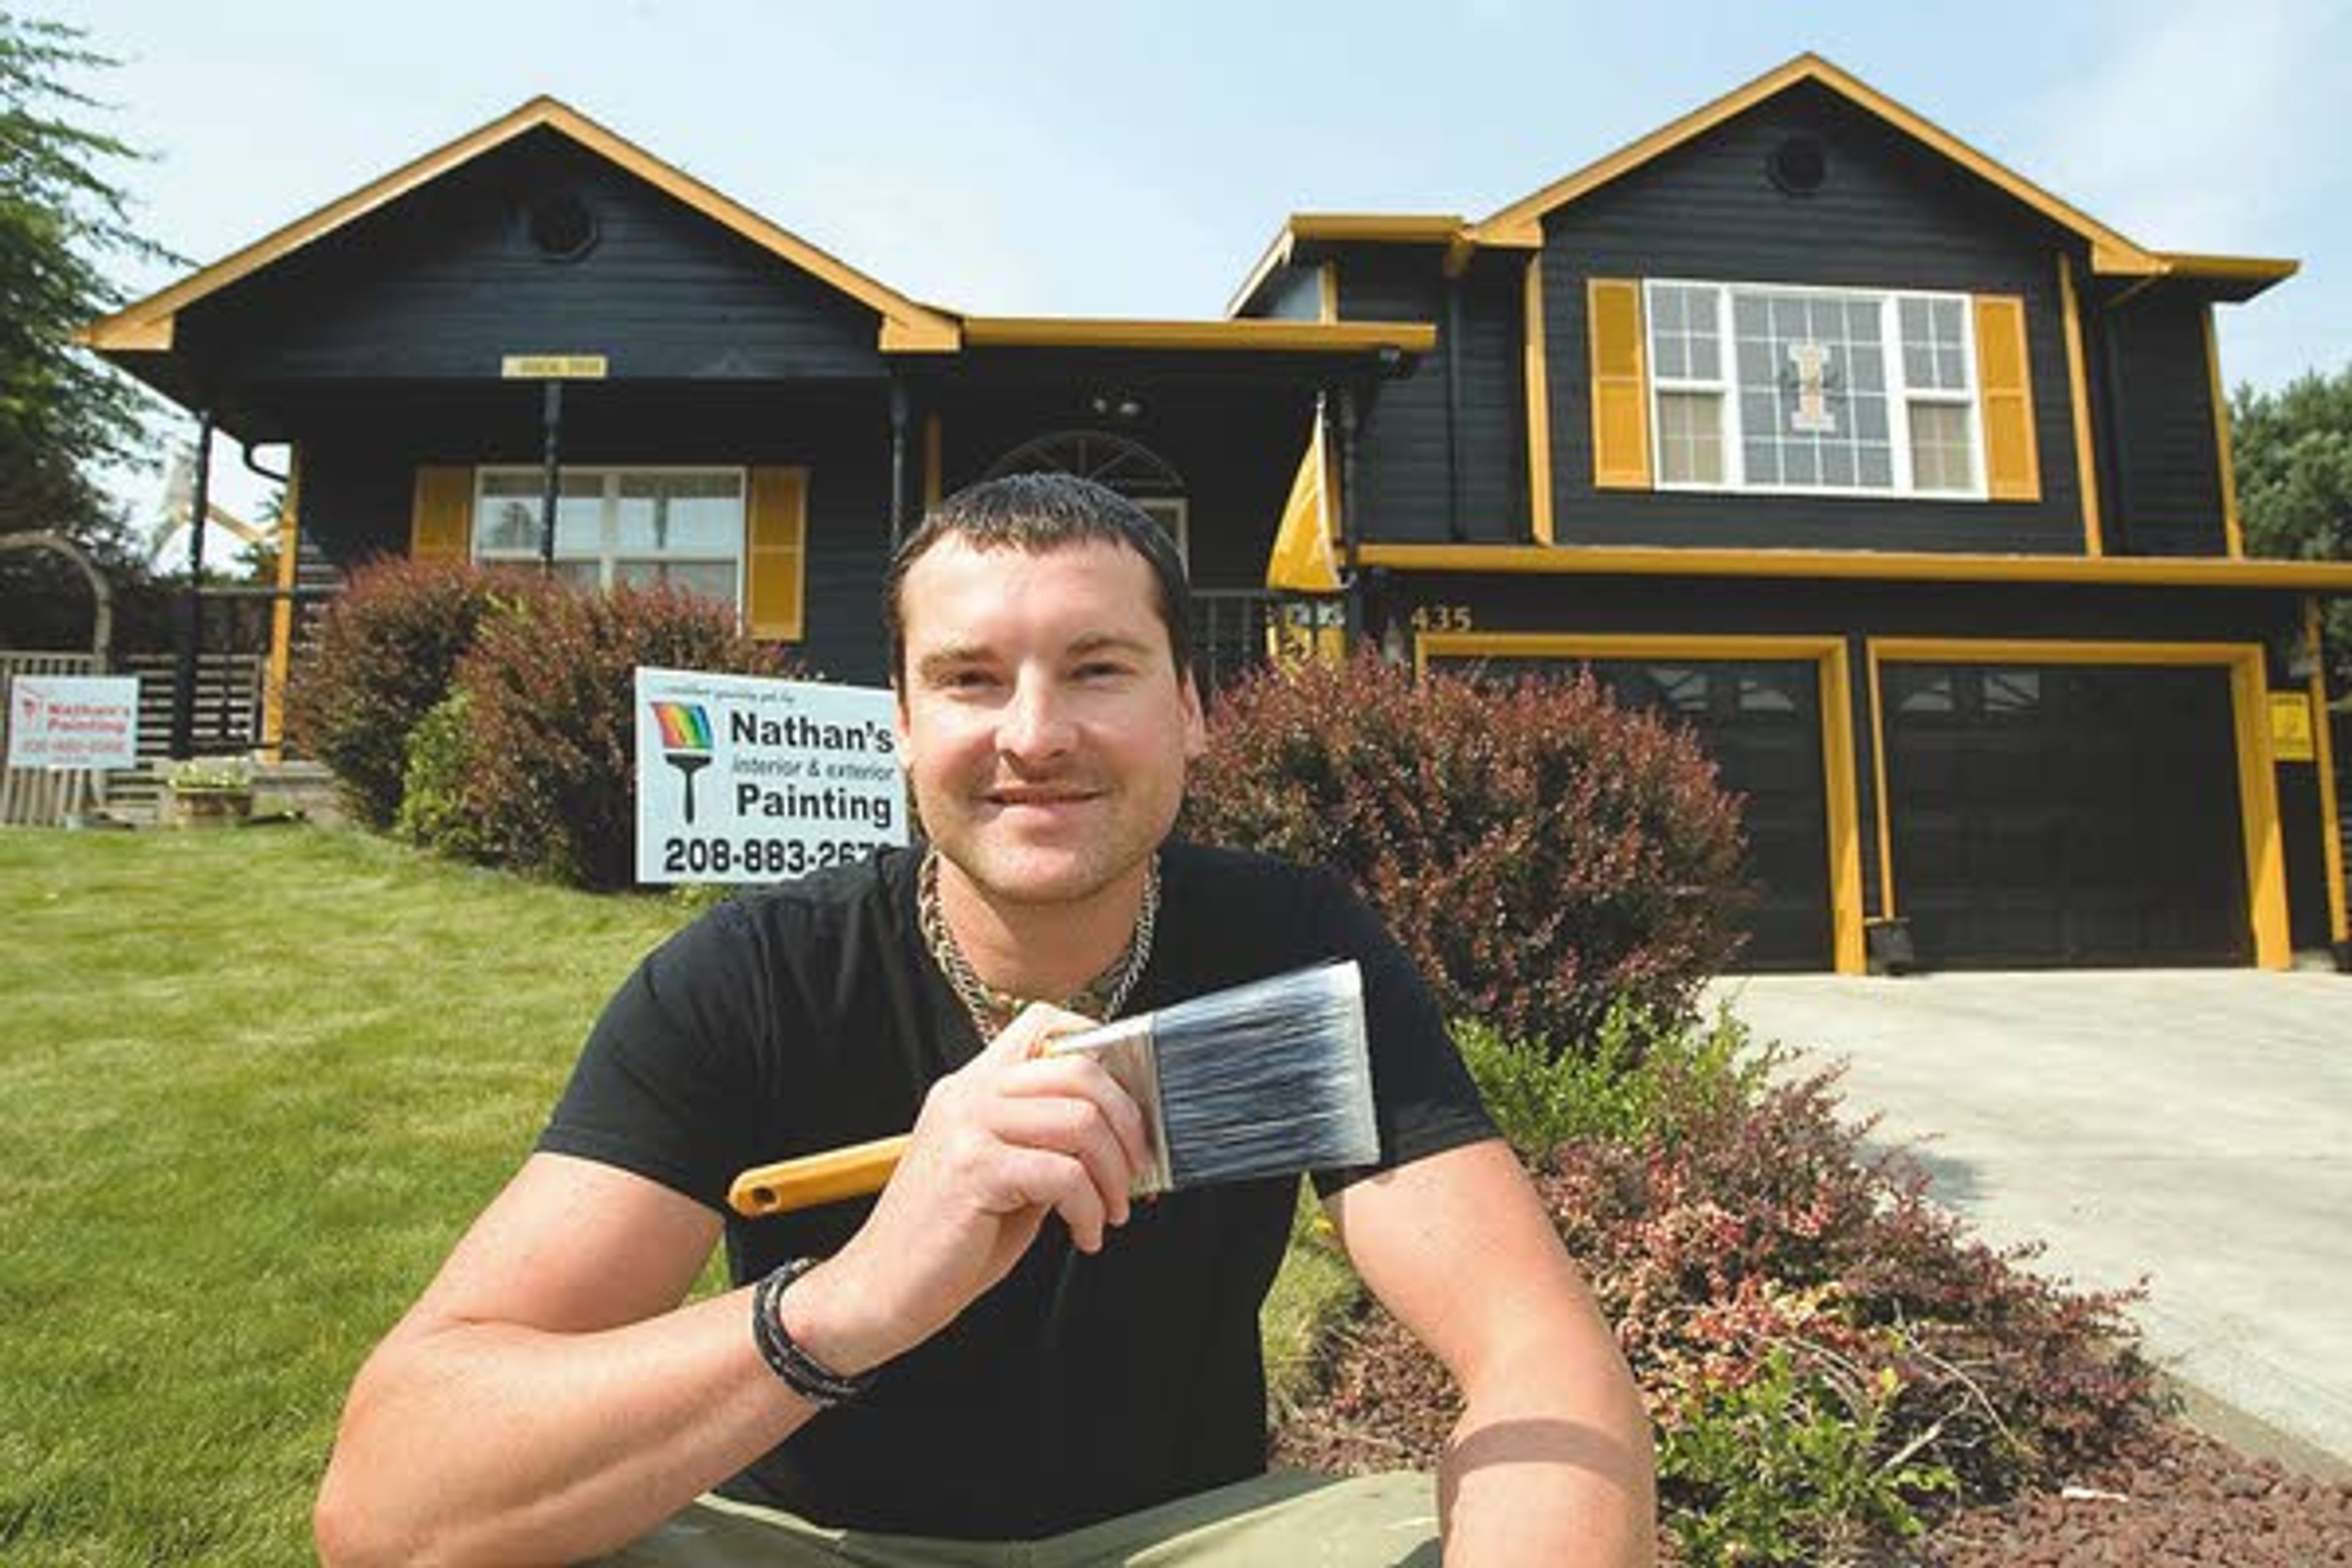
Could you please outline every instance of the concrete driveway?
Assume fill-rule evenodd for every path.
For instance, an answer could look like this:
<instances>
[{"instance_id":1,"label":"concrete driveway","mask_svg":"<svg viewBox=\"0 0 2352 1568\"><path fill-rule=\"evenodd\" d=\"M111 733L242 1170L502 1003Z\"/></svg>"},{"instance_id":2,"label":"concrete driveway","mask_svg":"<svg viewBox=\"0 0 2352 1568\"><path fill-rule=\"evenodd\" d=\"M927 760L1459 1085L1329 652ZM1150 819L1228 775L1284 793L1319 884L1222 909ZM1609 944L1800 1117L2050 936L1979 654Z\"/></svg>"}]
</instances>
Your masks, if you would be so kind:
<instances>
[{"instance_id":1,"label":"concrete driveway","mask_svg":"<svg viewBox=\"0 0 2352 1568\"><path fill-rule=\"evenodd\" d=\"M2310 972L2139 971L1948 974L1895 979L1794 976L1730 977L1711 990L1758 1034L1805 1050L1811 1064L1843 1058L1849 1107L1884 1116L1875 1141L1909 1146L1932 1173L1934 1193L1995 1244L2045 1241L2042 1271L2101 1288L2148 1279L2149 1297L2137 1313L2149 1353L2183 1385L2192 1419L2244 1447L2327 1475L2352 1475L2352 977Z\"/></svg>"}]
</instances>

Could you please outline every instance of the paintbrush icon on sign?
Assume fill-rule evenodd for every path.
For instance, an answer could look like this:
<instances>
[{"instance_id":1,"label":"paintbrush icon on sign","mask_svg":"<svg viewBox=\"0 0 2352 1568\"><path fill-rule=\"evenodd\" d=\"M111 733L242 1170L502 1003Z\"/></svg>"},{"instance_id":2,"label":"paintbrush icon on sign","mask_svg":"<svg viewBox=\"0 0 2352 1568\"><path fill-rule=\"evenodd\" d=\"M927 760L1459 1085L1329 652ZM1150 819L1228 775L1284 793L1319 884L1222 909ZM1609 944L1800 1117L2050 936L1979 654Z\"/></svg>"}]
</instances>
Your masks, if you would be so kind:
<instances>
[{"instance_id":1,"label":"paintbrush icon on sign","mask_svg":"<svg viewBox=\"0 0 2352 1568\"><path fill-rule=\"evenodd\" d=\"M693 776L712 762L712 733L707 711L699 705L658 700L651 705L661 732L664 759L682 774L683 813L684 822L690 825L697 819Z\"/></svg>"}]
</instances>

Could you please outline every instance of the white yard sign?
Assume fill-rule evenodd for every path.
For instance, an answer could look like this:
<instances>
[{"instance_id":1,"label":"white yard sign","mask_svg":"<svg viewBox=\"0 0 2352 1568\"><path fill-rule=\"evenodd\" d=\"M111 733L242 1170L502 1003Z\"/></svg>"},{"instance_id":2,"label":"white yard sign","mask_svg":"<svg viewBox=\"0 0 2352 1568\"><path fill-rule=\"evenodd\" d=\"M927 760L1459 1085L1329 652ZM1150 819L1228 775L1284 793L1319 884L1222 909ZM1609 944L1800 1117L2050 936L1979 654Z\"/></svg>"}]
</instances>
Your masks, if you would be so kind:
<instances>
[{"instance_id":1,"label":"white yard sign","mask_svg":"<svg viewBox=\"0 0 2352 1568\"><path fill-rule=\"evenodd\" d=\"M863 858L878 847L907 843L907 807L893 732L893 700L888 690L644 668L635 670L637 820L636 879L642 883L774 881Z\"/></svg>"},{"instance_id":2,"label":"white yard sign","mask_svg":"<svg viewBox=\"0 0 2352 1568\"><path fill-rule=\"evenodd\" d=\"M135 677L19 676L11 683L6 766L11 769L89 770L135 768L140 684Z\"/></svg>"}]
</instances>

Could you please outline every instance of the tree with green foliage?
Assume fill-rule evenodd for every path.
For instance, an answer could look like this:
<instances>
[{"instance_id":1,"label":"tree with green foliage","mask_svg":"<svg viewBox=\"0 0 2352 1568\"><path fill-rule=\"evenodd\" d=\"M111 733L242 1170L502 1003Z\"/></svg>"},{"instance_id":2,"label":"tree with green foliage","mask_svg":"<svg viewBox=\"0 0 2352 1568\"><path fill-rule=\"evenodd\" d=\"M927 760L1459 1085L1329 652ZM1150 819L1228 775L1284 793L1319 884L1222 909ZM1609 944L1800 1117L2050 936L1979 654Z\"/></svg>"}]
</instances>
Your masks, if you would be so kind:
<instances>
[{"instance_id":1,"label":"tree with green foliage","mask_svg":"<svg viewBox=\"0 0 2352 1568\"><path fill-rule=\"evenodd\" d=\"M2352 365L2330 376L2309 372L2276 393L2260 393L2242 384L2231 399L2231 441L2237 489L2250 552L2264 557L2352 562ZM2322 611L2330 693L2352 693L2352 599L2338 598Z\"/></svg>"},{"instance_id":2,"label":"tree with green foliage","mask_svg":"<svg viewBox=\"0 0 2352 1568\"><path fill-rule=\"evenodd\" d=\"M118 139L83 124L102 107L77 83L116 62L87 47L82 29L0 9L0 533L52 528L90 549L111 570L135 561L120 507L99 481L104 467L148 462L148 395L72 342L75 331L121 304L124 296L104 269L109 261L176 260L133 228L115 170L139 154ZM44 597L39 568L6 567L16 580L0 584L0 595ZM40 559L17 553L16 563Z\"/></svg>"}]
</instances>

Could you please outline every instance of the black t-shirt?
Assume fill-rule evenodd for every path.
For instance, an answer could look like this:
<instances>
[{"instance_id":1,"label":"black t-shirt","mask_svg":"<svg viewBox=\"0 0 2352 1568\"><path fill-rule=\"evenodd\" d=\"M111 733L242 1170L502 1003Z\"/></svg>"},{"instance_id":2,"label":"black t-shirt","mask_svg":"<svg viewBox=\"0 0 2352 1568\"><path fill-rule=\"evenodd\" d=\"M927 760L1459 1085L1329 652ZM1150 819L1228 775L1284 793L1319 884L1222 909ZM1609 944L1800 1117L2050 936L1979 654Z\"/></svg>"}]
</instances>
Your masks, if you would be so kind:
<instances>
[{"instance_id":1,"label":"black t-shirt","mask_svg":"<svg viewBox=\"0 0 2352 1568\"><path fill-rule=\"evenodd\" d=\"M722 1490L836 1527L971 1539L1021 1540L1059 1532L1260 1473L1265 1466L1265 1396L1257 1316L1286 1245L1298 1184L1283 1178L1178 1191L1143 1205L1089 1258L1052 1221L1010 1276L930 1341L887 1365L861 1400L820 1414ZM871 1213L870 1198L753 1222L725 1210L726 1189L742 1168L907 1131L930 1083L974 1057L982 1042L920 940L915 907L916 852L885 852L869 862L724 903L650 955L604 1009L539 1147L639 1173L723 1213L732 1277L747 1282L791 1258L837 1251ZM1339 878L1260 857L1171 843L1162 854L1162 902L1152 954L1127 1010L1133 1014L1335 956L1361 963L1383 1168L1493 1135L1428 990L1376 918ZM1366 1173L1318 1173L1327 1194Z\"/></svg>"}]
</instances>

